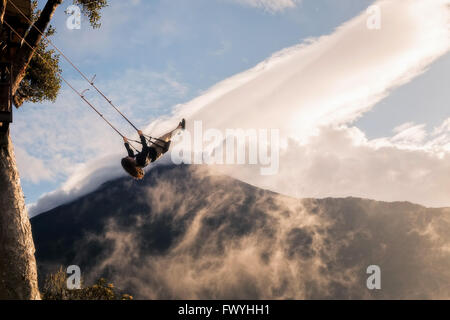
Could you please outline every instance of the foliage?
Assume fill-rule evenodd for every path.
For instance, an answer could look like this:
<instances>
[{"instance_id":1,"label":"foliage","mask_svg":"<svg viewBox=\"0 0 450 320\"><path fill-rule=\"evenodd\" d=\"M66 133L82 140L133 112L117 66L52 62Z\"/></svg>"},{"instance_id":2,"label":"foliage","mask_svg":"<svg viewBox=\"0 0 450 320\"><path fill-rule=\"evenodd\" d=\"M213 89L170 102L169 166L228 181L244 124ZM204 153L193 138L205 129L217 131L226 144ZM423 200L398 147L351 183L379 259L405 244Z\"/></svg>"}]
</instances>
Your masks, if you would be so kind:
<instances>
[{"instance_id":1,"label":"foliage","mask_svg":"<svg viewBox=\"0 0 450 320\"><path fill-rule=\"evenodd\" d=\"M100 19L101 17L100 10L107 6L107 0L74 0L73 3L82 7L82 14L89 18L90 25L94 28L98 28L101 26Z\"/></svg>"},{"instance_id":2,"label":"foliage","mask_svg":"<svg viewBox=\"0 0 450 320\"><path fill-rule=\"evenodd\" d=\"M59 55L55 54L55 50L47 48L48 44L46 40L42 40L38 46L27 68L26 73L17 90L14 99L14 103L16 107L20 106L26 101L36 103L46 100L54 102L56 99L61 86L61 80L59 75L61 71L59 67Z\"/></svg>"},{"instance_id":3,"label":"foliage","mask_svg":"<svg viewBox=\"0 0 450 320\"><path fill-rule=\"evenodd\" d=\"M116 289L112 283L108 283L104 278L100 278L94 285L85 287L82 282L81 289L68 290L67 285L67 274L61 267L57 272L48 276L41 291L41 296L43 300L133 300L132 296L128 294L122 294Z\"/></svg>"}]
</instances>

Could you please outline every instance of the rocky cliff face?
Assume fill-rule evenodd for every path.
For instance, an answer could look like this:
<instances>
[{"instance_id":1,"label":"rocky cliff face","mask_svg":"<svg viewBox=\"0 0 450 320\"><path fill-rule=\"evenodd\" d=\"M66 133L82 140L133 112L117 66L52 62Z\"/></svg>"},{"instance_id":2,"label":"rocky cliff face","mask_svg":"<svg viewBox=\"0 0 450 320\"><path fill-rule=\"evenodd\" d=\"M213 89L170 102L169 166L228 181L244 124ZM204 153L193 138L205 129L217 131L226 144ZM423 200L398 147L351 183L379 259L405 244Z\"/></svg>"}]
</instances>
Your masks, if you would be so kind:
<instances>
[{"instance_id":1,"label":"rocky cliff face","mask_svg":"<svg viewBox=\"0 0 450 320\"><path fill-rule=\"evenodd\" d=\"M40 276L59 266L79 265L87 282L104 275L118 286L139 298L230 299L317 299L361 299L450 298L450 234L450 209L429 209L408 203L386 203L353 198L341 199L310 199L298 200L260 189L225 176L213 175L207 168L199 166L171 166L154 168L143 181L135 181L127 178L109 182L94 192L75 201L40 215L32 219ZM369 265L378 265L381 270L381 290L368 290L366 284L368 276L366 272Z\"/></svg>"}]
</instances>

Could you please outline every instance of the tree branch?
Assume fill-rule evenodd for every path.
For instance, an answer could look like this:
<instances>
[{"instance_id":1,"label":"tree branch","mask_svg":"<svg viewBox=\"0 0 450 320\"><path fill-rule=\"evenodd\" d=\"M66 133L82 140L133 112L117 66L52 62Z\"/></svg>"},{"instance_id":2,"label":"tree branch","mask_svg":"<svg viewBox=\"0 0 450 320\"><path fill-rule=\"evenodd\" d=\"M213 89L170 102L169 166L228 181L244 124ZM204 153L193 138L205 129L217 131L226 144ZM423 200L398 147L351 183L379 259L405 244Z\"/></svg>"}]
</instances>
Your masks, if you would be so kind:
<instances>
[{"instance_id":1,"label":"tree branch","mask_svg":"<svg viewBox=\"0 0 450 320\"><path fill-rule=\"evenodd\" d=\"M27 66L30 62L34 52L27 44L23 43L22 46L18 52L16 58L13 62L14 67L13 80L12 90L14 95L26 73ZM45 32L45 31L49 24L57 7L62 3L62 0L48 0L39 17L34 24L40 31ZM25 38L25 41L29 44L35 49L41 40L42 36L36 29L37 28L32 27Z\"/></svg>"},{"instance_id":2,"label":"tree branch","mask_svg":"<svg viewBox=\"0 0 450 320\"><path fill-rule=\"evenodd\" d=\"M6 10L6 1L8 0L0 0L0 32L2 31L4 15Z\"/></svg>"}]
</instances>

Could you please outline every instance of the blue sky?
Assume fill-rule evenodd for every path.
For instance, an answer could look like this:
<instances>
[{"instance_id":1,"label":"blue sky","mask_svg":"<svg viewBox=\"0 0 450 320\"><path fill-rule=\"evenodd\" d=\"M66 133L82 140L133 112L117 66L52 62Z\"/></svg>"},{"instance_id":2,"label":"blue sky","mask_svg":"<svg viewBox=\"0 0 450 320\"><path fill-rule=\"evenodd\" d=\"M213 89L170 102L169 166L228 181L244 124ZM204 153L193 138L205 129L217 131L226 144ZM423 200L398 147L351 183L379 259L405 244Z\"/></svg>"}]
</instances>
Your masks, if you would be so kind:
<instances>
[{"instance_id":1,"label":"blue sky","mask_svg":"<svg viewBox=\"0 0 450 320\"><path fill-rule=\"evenodd\" d=\"M254 5L258 1L234 0L206 0L126 1L110 0L110 6L103 10L102 28L93 31L84 18L80 30L68 30L65 25L67 16L64 11L70 3L66 2L57 9L52 23L58 30L52 41L88 75L97 75L97 84L139 125L144 126L158 117L171 114L175 105L188 102L222 80L251 68L278 51L301 43L306 39L330 34L343 23L363 12L374 1L362 0L305 0L296 2L293 6L276 10ZM63 87L57 103L27 104L16 112L12 135L21 156L17 157L22 173L22 185L28 204L36 202L40 196L58 188L73 172L72 168L85 162L107 143L109 148L122 148L120 139L111 134L105 138L106 126L89 113L72 92ZM395 90L354 123L371 139L391 136L394 128L406 122L423 123L432 129L450 117L450 112L446 105L450 98L444 85L450 81L450 55L446 54L431 65L428 71ZM88 87L67 63L62 61L63 74L81 90ZM128 126L108 109L106 105L91 93L87 96L93 99L107 115L125 131L130 132ZM86 140L98 140L108 139L87 145ZM45 128L45 134L37 130ZM30 132L37 132L32 138Z\"/></svg>"}]
</instances>

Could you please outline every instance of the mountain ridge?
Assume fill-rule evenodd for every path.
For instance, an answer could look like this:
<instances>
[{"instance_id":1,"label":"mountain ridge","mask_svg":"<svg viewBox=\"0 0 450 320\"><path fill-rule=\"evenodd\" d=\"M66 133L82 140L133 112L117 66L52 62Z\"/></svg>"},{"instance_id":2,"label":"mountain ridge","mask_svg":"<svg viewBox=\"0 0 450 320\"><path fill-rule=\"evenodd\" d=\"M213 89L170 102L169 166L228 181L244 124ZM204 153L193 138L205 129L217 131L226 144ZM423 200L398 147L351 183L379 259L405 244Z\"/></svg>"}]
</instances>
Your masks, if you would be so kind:
<instances>
[{"instance_id":1,"label":"mountain ridge","mask_svg":"<svg viewBox=\"0 0 450 320\"><path fill-rule=\"evenodd\" d=\"M409 201L386 201L367 198L357 197L353 196L341 197L326 197L316 198L312 197L298 198L286 195L282 195L293 199L304 200L316 200L345 199L349 199L369 201L386 204L409 204L427 209L435 209L450 210L450 207L432 207L426 206L416 203ZM127 176L106 181L102 183L96 189L89 193L81 195L65 203L56 206L50 209L43 212L37 214L29 219L32 219L43 214L48 214L55 210L69 205L87 196L92 193L94 193L108 187L111 184L115 182L125 180L131 179ZM245 184L265 191L274 193L275 194L279 194L278 192L272 191L268 189L259 187L247 182L240 181ZM157 168L171 168L176 167L176 165L170 164L164 164L153 168L150 170L160 170ZM197 165L189 165L183 164L179 167L193 167ZM227 177L235 179L227 175L223 174L222 176Z\"/></svg>"},{"instance_id":2,"label":"mountain ridge","mask_svg":"<svg viewBox=\"0 0 450 320\"><path fill-rule=\"evenodd\" d=\"M381 202L358 198L296 199L258 188L226 176L216 175L203 166L159 166L150 171L142 182L124 178L105 183L94 192L31 219L37 249L36 253L41 279L49 272L61 265L78 264L88 282L103 275L139 298L229 298L233 299L288 298L347 298L374 299L381 298L450 297L449 289L441 287L439 291L431 290L444 279L450 279L450 273L443 267L434 275L429 272L436 266L450 266L450 255L444 250L450 243L446 230L450 225L449 208L428 208L407 202ZM383 271L383 291L369 291L366 287L366 267L378 263Z\"/></svg>"}]
</instances>

